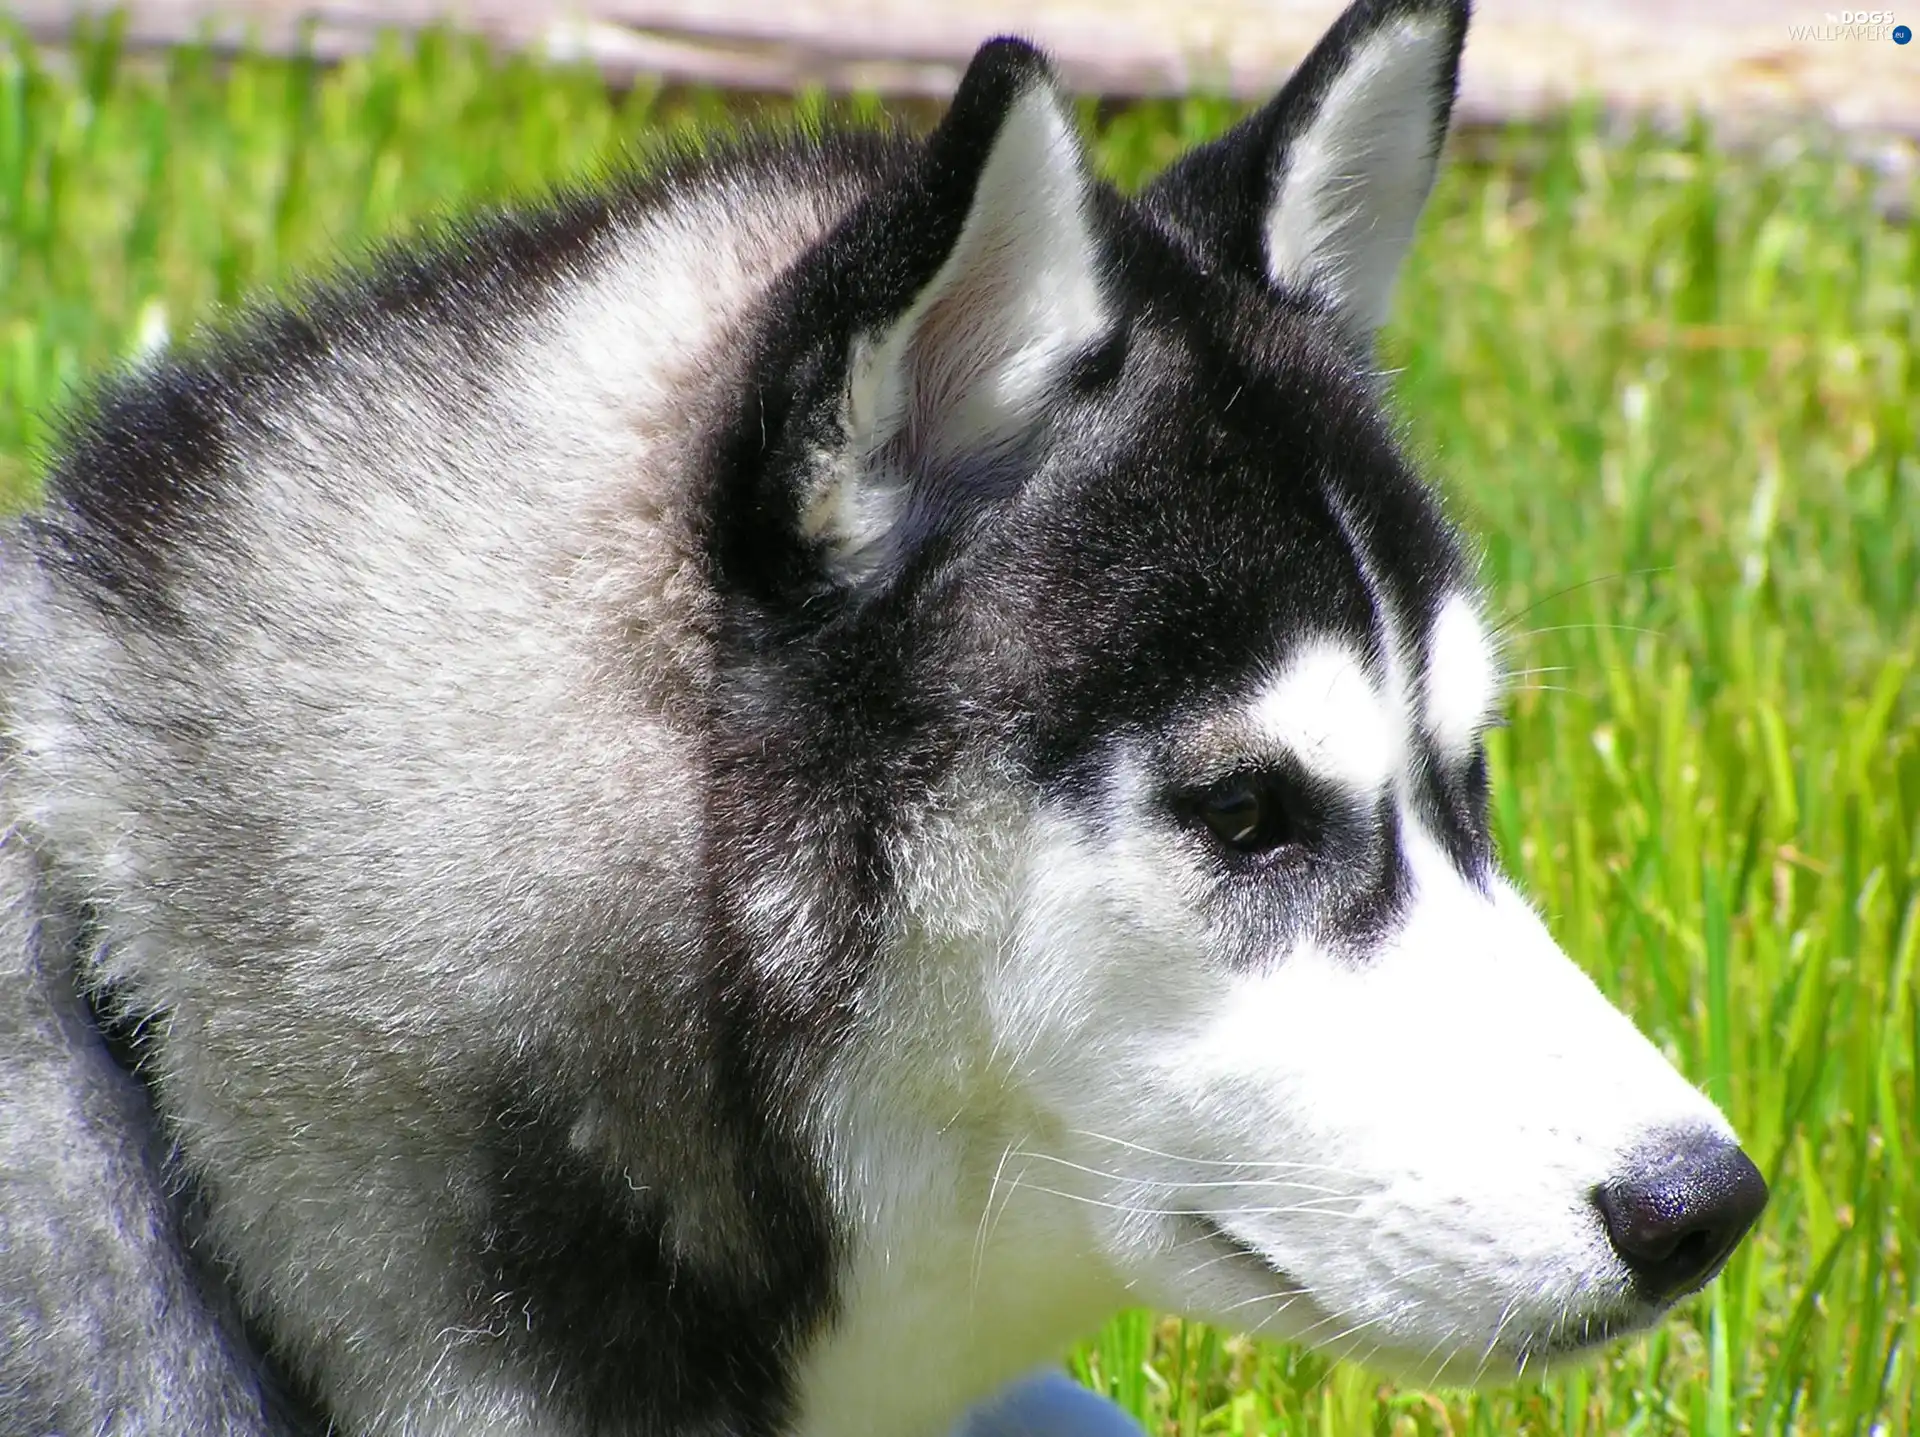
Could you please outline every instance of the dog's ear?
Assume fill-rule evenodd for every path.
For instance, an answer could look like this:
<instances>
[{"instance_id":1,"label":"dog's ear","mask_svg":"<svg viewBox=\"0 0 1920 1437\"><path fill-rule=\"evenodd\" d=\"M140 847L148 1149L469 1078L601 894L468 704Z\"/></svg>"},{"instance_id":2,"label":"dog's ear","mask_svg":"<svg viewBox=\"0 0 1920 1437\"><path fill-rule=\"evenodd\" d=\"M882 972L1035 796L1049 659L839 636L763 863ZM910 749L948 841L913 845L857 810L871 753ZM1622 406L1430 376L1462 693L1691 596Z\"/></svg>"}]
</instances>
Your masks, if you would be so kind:
<instances>
[{"instance_id":1,"label":"dog's ear","mask_svg":"<svg viewBox=\"0 0 1920 1437\"><path fill-rule=\"evenodd\" d=\"M824 275L837 315L855 315L844 342L835 439L819 457L799 515L803 534L826 548L829 565L843 579L858 580L888 567L954 516L1014 487L1048 403L1075 362L1110 330L1090 209L1093 191L1075 126L1042 54L1022 42L998 39L979 51L917 165L897 189L853 216L826 248Z\"/></svg>"},{"instance_id":2,"label":"dog's ear","mask_svg":"<svg viewBox=\"0 0 1920 1437\"><path fill-rule=\"evenodd\" d=\"M1361 354L1371 354L1374 333L1386 317L1396 276L1431 188L1451 115L1469 14L1468 0L1360 0L1344 13L1273 100L1222 138L1185 156L1146 190L1144 199L1212 265L1231 267L1290 291L1303 293L1329 310Z\"/></svg>"}]
</instances>

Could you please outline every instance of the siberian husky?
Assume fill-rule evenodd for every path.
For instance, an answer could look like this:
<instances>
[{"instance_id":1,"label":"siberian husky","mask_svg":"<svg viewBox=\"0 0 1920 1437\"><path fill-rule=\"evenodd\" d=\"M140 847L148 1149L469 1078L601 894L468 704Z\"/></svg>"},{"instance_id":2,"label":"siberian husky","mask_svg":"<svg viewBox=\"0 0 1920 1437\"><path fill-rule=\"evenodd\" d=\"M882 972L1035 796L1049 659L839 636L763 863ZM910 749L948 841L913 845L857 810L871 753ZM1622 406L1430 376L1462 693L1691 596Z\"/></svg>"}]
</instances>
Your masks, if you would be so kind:
<instances>
[{"instance_id":1,"label":"siberian husky","mask_svg":"<svg viewBox=\"0 0 1920 1437\"><path fill-rule=\"evenodd\" d=\"M1445 138L1467 18L1465 0L1361 0L1269 105L1129 198L1095 179L1045 58L1017 40L986 44L924 141L844 132L753 143L458 229L246 316L99 388L51 464L44 510L11 528L0 551L6 1100L0 1142L0 1425L9 1433L655 1434L938 1435L972 1402L1133 1303L1315 1344L1427 1382L1506 1378L1643 1326L1714 1274L1767 1195L1723 1118L1579 973L1495 865L1481 736L1500 706L1499 644L1461 545L1398 439L1370 353Z\"/></svg>"}]
</instances>

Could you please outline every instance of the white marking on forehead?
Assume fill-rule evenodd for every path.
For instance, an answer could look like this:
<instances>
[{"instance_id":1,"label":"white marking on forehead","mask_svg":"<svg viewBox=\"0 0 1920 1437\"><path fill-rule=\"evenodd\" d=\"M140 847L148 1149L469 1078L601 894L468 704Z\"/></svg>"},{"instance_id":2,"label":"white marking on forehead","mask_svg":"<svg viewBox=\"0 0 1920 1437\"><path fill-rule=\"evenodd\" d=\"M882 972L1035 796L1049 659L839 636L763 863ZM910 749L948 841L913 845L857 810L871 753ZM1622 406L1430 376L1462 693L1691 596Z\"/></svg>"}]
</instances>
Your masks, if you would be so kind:
<instances>
[{"instance_id":1,"label":"white marking on forehead","mask_svg":"<svg viewBox=\"0 0 1920 1437\"><path fill-rule=\"evenodd\" d=\"M1318 640L1303 646L1255 701L1251 716L1262 738L1290 750L1310 772L1358 790L1378 792L1402 766L1401 729L1362 660L1347 647L1331 640Z\"/></svg>"},{"instance_id":2,"label":"white marking on forehead","mask_svg":"<svg viewBox=\"0 0 1920 1437\"><path fill-rule=\"evenodd\" d=\"M1392 773L1404 776L1408 768L1404 757L1413 750L1412 718L1409 694L1406 632L1397 605L1375 569L1362 524L1337 495L1329 491L1325 497L1342 534L1347 540L1374 609L1384 653L1385 707Z\"/></svg>"},{"instance_id":3,"label":"white marking on forehead","mask_svg":"<svg viewBox=\"0 0 1920 1437\"><path fill-rule=\"evenodd\" d=\"M1444 602L1435 618L1429 639L1425 710L1426 726L1444 756L1464 757L1472 748L1498 697L1499 674L1493 646L1473 602L1457 593Z\"/></svg>"}]
</instances>

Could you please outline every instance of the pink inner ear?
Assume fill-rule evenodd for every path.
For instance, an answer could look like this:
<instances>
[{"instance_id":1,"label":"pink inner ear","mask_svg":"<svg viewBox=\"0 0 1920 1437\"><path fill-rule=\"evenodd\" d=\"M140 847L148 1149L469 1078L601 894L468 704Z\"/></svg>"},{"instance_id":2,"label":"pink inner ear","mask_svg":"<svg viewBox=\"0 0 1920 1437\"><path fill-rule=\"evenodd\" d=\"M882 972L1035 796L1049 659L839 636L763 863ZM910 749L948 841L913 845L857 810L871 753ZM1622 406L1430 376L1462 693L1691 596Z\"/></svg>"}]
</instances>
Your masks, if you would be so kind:
<instances>
[{"instance_id":1,"label":"pink inner ear","mask_svg":"<svg viewBox=\"0 0 1920 1437\"><path fill-rule=\"evenodd\" d=\"M1012 357L1003 332L1013 297L1006 267L992 254L982 256L923 315L907 357L910 392L904 438L910 451L942 453L978 437L966 411L982 406L981 386L994 383L997 371Z\"/></svg>"}]
</instances>

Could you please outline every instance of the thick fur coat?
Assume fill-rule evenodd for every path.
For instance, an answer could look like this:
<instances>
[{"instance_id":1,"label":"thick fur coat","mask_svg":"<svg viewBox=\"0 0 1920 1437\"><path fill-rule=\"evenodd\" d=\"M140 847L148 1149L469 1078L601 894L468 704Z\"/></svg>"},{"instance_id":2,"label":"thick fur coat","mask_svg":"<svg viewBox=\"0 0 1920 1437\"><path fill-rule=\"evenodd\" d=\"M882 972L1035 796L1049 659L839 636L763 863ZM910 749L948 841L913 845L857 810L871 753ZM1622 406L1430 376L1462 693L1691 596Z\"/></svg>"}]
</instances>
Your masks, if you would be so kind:
<instances>
[{"instance_id":1,"label":"thick fur coat","mask_svg":"<svg viewBox=\"0 0 1920 1437\"><path fill-rule=\"evenodd\" d=\"M0 1428L8 1433L697 1434L935 1437L968 1405L1131 1302L1152 1302L1448 1380L1510 1374L1643 1324L1713 1271L1765 1197L1721 1116L1578 974L1495 866L1480 735L1498 712L1498 650L1460 545L1386 414L1370 348L1441 153L1467 15L1451 0L1361 0L1271 105L1131 198L1096 180L1043 57L1016 41L988 44L925 141L851 133L758 142L460 228L248 314L101 386L75 415L40 509L0 546L0 859L5 1103L0 1140Z\"/></svg>"}]
</instances>

